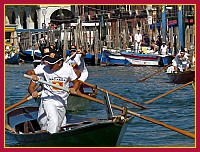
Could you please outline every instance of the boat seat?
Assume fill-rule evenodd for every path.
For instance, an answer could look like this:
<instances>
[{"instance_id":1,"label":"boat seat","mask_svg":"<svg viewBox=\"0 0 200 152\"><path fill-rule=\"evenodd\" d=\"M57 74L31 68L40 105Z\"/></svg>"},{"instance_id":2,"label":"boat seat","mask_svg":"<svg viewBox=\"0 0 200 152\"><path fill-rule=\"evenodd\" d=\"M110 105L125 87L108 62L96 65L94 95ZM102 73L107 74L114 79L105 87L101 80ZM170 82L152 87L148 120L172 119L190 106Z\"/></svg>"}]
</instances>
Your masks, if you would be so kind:
<instances>
[{"instance_id":1,"label":"boat seat","mask_svg":"<svg viewBox=\"0 0 200 152\"><path fill-rule=\"evenodd\" d=\"M29 133L30 132L35 133L35 129L34 129L32 124L29 120L28 122L25 122L24 125L24 133Z\"/></svg>"}]
</instances>

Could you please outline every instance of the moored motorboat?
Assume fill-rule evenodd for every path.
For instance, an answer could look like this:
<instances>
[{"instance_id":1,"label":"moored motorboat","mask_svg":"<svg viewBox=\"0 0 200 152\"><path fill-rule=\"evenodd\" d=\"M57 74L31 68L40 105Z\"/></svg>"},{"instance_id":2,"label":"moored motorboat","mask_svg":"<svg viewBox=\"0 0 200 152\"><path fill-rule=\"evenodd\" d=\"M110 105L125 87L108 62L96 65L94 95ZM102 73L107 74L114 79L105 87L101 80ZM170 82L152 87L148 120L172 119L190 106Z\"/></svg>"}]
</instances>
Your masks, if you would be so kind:
<instances>
[{"instance_id":1,"label":"moored motorboat","mask_svg":"<svg viewBox=\"0 0 200 152\"><path fill-rule=\"evenodd\" d=\"M10 54L6 53L5 59L5 63L8 64L19 64L19 54L16 52L12 52L14 53L8 53Z\"/></svg>"},{"instance_id":2,"label":"moored motorboat","mask_svg":"<svg viewBox=\"0 0 200 152\"><path fill-rule=\"evenodd\" d=\"M116 50L112 49L108 50L104 49L102 52L102 56L101 58L100 65L106 66L111 65L115 65L120 66L129 65L130 63L129 61L124 58L126 57L124 57Z\"/></svg>"},{"instance_id":3,"label":"moored motorboat","mask_svg":"<svg viewBox=\"0 0 200 152\"><path fill-rule=\"evenodd\" d=\"M27 63L31 63L35 60L41 60L42 55L40 50L39 50L27 49L29 50L20 51L19 53L19 57L22 62Z\"/></svg>"},{"instance_id":4,"label":"moored motorboat","mask_svg":"<svg viewBox=\"0 0 200 152\"><path fill-rule=\"evenodd\" d=\"M127 124L133 117L122 115L114 116L110 119L93 119L85 118L73 115L67 115L67 125L62 127L61 131L57 133L51 134L46 131L40 130L37 120L38 107L24 107L22 108L16 109L12 111L7 114L7 119L6 132L17 140L18 146L29 147L33 146L34 147L112 147L117 145L120 141L127 126Z\"/></svg>"},{"instance_id":5,"label":"moored motorboat","mask_svg":"<svg viewBox=\"0 0 200 152\"><path fill-rule=\"evenodd\" d=\"M5 63L8 64L19 64L19 50L17 49L18 47L10 45L12 44L6 43L5 43L5 57L4 55L5 59Z\"/></svg>"},{"instance_id":6,"label":"moored motorboat","mask_svg":"<svg viewBox=\"0 0 200 152\"><path fill-rule=\"evenodd\" d=\"M172 58L172 57L168 55L164 55L150 54L139 54L131 52L127 52L123 51L121 52L120 52L122 56L134 66L163 66L167 65L171 62Z\"/></svg>"}]
</instances>

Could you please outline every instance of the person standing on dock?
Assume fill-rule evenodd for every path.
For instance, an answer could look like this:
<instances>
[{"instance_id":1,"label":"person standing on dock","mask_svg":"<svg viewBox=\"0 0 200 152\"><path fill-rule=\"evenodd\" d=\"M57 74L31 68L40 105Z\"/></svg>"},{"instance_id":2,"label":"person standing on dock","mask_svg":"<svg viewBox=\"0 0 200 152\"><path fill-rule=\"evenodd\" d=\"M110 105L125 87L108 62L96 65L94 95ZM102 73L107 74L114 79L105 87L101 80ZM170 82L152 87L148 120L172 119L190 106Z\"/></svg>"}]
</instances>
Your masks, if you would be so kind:
<instances>
[{"instance_id":1,"label":"person standing on dock","mask_svg":"<svg viewBox=\"0 0 200 152\"><path fill-rule=\"evenodd\" d=\"M160 51L162 44L161 36L159 34L157 37L156 43L158 51Z\"/></svg>"},{"instance_id":2,"label":"person standing on dock","mask_svg":"<svg viewBox=\"0 0 200 152\"><path fill-rule=\"evenodd\" d=\"M137 32L139 33L135 34L134 38L135 42L135 53L140 53L141 49L142 38L142 34L140 33L140 29L137 29Z\"/></svg>"},{"instance_id":3,"label":"person standing on dock","mask_svg":"<svg viewBox=\"0 0 200 152\"><path fill-rule=\"evenodd\" d=\"M163 42L161 48L160 49L160 53L158 54L163 55L168 55L168 47L165 42Z\"/></svg>"}]
</instances>

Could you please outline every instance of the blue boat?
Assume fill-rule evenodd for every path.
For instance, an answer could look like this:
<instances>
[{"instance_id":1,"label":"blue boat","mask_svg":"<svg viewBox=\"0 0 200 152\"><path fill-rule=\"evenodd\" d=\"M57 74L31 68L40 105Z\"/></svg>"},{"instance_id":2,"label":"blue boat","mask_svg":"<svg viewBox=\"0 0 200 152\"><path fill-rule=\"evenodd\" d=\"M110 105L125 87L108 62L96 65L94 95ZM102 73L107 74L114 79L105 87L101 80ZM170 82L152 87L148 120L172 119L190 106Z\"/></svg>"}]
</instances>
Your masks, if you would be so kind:
<instances>
[{"instance_id":1,"label":"blue boat","mask_svg":"<svg viewBox=\"0 0 200 152\"><path fill-rule=\"evenodd\" d=\"M19 53L19 57L22 62L27 63L33 63L34 60L41 60L42 55L40 50L36 50L28 49L29 50L20 51Z\"/></svg>"},{"instance_id":2,"label":"blue boat","mask_svg":"<svg viewBox=\"0 0 200 152\"><path fill-rule=\"evenodd\" d=\"M17 52L12 54L7 54L5 58L5 63L8 64L19 64L19 54Z\"/></svg>"},{"instance_id":3,"label":"blue boat","mask_svg":"<svg viewBox=\"0 0 200 152\"><path fill-rule=\"evenodd\" d=\"M114 65L119 66L130 65L130 62L123 57L120 53L113 49L114 50L106 50L106 49L102 51L102 55L100 63L101 66L107 66L112 65L110 66Z\"/></svg>"},{"instance_id":4,"label":"blue boat","mask_svg":"<svg viewBox=\"0 0 200 152\"><path fill-rule=\"evenodd\" d=\"M95 62L95 55L90 53L86 53L86 55L84 59L84 60L87 66L88 65L96 65ZM98 54L97 61L97 65L101 64L100 63L101 58L101 54Z\"/></svg>"}]
</instances>

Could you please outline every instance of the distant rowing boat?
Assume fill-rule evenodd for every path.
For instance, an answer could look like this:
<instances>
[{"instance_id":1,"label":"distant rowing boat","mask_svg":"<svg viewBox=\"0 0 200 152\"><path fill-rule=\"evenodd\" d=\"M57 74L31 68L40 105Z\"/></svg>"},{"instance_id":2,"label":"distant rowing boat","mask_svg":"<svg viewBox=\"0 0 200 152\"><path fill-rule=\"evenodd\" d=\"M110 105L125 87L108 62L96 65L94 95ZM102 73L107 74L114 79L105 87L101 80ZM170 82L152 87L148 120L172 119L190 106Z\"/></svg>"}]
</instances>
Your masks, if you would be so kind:
<instances>
[{"instance_id":1,"label":"distant rowing boat","mask_svg":"<svg viewBox=\"0 0 200 152\"><path fill-rule=\"evenodd\" d=\"M187 83L191 81L194 81L195 77L195 71L184 71L186 72L171 73L167 73L168 77L169 77L170 81L176 84L182 84Z\"/></svg>"}]
</instances>

